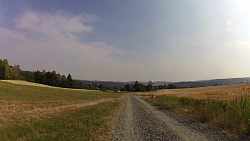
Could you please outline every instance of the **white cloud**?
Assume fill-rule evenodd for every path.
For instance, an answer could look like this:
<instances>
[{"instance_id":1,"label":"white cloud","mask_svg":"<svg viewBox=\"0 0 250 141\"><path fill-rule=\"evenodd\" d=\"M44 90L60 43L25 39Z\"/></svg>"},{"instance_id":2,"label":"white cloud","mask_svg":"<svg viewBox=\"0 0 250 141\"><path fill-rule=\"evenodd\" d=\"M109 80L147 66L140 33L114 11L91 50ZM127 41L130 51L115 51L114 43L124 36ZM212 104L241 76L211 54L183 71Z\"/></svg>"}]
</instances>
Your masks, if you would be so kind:
<instances>
[{"instance_id":1,"label":"white cloud","mask_svg":"<svg viewBox=\"0 0 250 141\"><path fill-rule=\"evenodd\" d=\"M236 40L228 42L228 47L231 49L243 50L243 51L247 49L250 49L250 41L242 40Z\"/></svg>"},{"instance_id":2,"label":"white cloud","mask_svg":"<svg viewBox=\"0 0 250 141\"><path fill-rule=\"evenodd\" d=\"M241 12L247 12L248 10L248 13L250 8L250 4L249 0L234 0L236 4L236 7L237 5L240 11L241 9Z\"/></svg>"},{"instance_id":3,"label":"white cloud","mask_svg":"<svg viewBox=\"0 0 250 141\"><path fill-rule=\"evenodd\" d=\"M122 62L118 62L112 55L121 53L123 52L114 46L104 42L99 41L93 42L86 42L80 40L79 36L86 36L93 31L93 27L89 24L86 24L84 19L86 15L80 15L76 16L61 12L53 13L40 13L32 11L25 11L19 18L15 19L16 24L15 28L7 28L0 25L0 54L1 58L7 58L26 69L31 69L35 70L39 69L56 70L62 73L71 73L75 78L84 79L101 79L106 80L110 79L117 80L127 80L129 74L132 70L126 68L132 67L131 65ZM88 23L92 20L93 16L91 16L86 18ZM121 73L122 71L125 71L122 76Z\"/></svg>"},{"instance_id":4,"label":"white cloud","mask_svg":"<svg viewBox=\"0 0 250 141\"><path fill-rule=\"evenodd\" d=\"M32 31L45 32L52 31L50 30L57 32L67 32L71 33L84 32L89 32L92 30L92 26L84 24L83 21L84 17L80 16L74 16L66 14L61 13L61 12L53 14L47 13L38 13L31 11L26 11L26 12L22 14L22 16L18 19L17 20L17 27L23 29L27 29Z\"/></svg>"},{"instance_id":5,"label":"white cloud","mask_svg":"<svg viewBox=\"0 0 250 141\"><path fill-rule=\"evenodd\" d=\"M83 34L91 32L93 28L91 25L88 25L83 22L85 17L81 16L74 16L60 12L51 14L49 13L38 13L31 11L26 11L17 19L16 20L16 28L22 30L27 31L28 34L35 35L41 35L41 36L49 38L53 40L57 40L60 38L70 38L74 37L73 34L77 33L81 33Z\"/></svg>"},{"instance_id":6,"label":"white cloud","mask_svg":"<svg viewBox=\"0 0 250 141\"><path fill-rule=\"evenodd\" d=\"M231 33L239 33L240 31L239 27L231 20L228 20L226 24L226 30Z\"/></svg>"}]
</instances>

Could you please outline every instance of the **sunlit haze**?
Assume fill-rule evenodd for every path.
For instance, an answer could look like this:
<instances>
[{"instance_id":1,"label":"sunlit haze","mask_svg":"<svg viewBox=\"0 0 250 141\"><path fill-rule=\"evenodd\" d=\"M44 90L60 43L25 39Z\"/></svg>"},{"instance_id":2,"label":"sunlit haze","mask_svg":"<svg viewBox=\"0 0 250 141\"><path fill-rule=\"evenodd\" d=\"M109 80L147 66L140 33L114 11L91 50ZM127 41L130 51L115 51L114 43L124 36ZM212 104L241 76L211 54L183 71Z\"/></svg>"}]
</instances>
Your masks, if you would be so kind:
<instances>
[{"instance_id":1,"label":"sunlit haze","mask_svg":"<svg viewBox=\"0 0 250 141\"><path fill-rule=\"evenodd\" d=\"M0 0L0 59L8 58L10 64L19 64L23 70L55 70L60 73L65 74L71 74L74 79L126 81L134 80L145 81L151 80L174 81L199 80L221 78L250 77L250 0L156 0L108 0L110 1L99 0Z\"/></svg>"}]
</instances>

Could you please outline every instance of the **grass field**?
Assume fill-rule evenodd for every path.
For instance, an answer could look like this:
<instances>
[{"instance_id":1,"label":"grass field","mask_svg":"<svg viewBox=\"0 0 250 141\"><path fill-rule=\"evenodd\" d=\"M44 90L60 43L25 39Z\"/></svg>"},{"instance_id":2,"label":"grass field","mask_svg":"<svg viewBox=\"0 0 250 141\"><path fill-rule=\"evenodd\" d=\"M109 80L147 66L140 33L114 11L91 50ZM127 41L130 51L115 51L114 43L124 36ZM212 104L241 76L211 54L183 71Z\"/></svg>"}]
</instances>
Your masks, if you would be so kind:
<instances>
[{"instance_id":1,"label":"grass field","mask_svg":"<svg viewBox=\"0 0 250 141\"><path fill-rule=\"evenodd\" d=\"M153 104L163 109L166 109L172 111L181 115L184 117L194 121L206 123L209 127L213 128L217 128L218 130L222 130L227 133L235 139L239 140L243 139L250 140L250 84L248 83L241 83L243 84L229 85L208 87L196 88L177 89L169 90L162 90L151 93L138 93Z\"/></svg>"},{"instance_id":2,"label":"grass field","mask_svg":"<svg viewBox=\"0 0 250 141\"><path fill-rule=\"evenodd\" d=\"M80 90L63 89L59 88L44 87L37 85L32 87L33 83L25 82L25 84L12 84L18 81L6 82L0 81L0 140L54 140L59 137L62 140L88 140L92 137L91 133L96 131L105 123L104 119L113 114L114 110L118 108L122 94L107 92Z\"/></svg>"},{"instance_id":3,"label":"grass field","mask_svg":"<svg viewBox=\"0 0 250 141\"><path fill-rule=\"evenodd\" d=\"M245 90L250 89L250 83L242 83L240 84L228 85L216 86L202 87L196 88L192 88L174 89L168 89L160 90L152 92L146 93L137 93L140 94L152 94L157 96L164 95L181 97L189 97L197 99L207 98L218 99L232 99L241 95L242 94L244 94Z\"/></svg>"}]
</instances>

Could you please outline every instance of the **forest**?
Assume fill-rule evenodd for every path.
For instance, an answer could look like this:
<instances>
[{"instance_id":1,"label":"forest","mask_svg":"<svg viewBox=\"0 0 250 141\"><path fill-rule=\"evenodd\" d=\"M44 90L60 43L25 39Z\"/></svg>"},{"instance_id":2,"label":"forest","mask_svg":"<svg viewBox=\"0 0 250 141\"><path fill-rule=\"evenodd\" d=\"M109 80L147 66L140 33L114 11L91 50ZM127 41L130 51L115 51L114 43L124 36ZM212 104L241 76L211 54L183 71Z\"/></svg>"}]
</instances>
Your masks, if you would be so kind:
<instances>
[{"instance_id":1,"label":"forest","mask_svg":"<svg viewBox=\"0 0 250 141\"><path fill-rule=\"evenodd\" d=\"M13 66L9 65L8 60L6 59L1 60L0 58L0 79L3 80L23 80L31 82L43 84L51 86L67 88L75 88L82 89L80 88L89 89L98 89L98 86L94 84L84 84L82 83L78 80L73 80L71 74L68 74L66 78L66 76L56 72L57 71L44 71L46 70L40 71L25 71L21 70L19 65L15 65Z\"/></svg>"}]
</instances>

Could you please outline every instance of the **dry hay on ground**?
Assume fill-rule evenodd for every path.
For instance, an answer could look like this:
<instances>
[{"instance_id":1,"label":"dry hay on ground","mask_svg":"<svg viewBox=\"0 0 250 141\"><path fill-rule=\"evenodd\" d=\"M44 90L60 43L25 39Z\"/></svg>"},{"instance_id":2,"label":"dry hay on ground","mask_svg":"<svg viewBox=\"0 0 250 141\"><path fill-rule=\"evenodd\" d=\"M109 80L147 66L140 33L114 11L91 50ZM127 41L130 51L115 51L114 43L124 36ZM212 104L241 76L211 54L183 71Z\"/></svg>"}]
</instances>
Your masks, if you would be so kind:
<instances>
[{"instance_id":1,"label":"dry hay on ground","mask_svg":"<svg viewBox=\"0 0 250 141\"><path fill-rule=\"evenodd\" d=\"M195 88L191 88L175 89L169 89L159 90L154 92L150 92L150 94L157 95L166 95L182 97L190 97L198 99L206 98L221 99L232 99L241 95L250 94L250 83L242 83L240 84L227 85L217 86L212 86ZM143 94L145 94L144 92Z\"/></svg>"},{"instance_id":2,"label":"dry hay on ground","mask_svg":"<svg viewBox=\"0 0 250 141\"><path fill-rule=\"evenodd\" d=\"M21 123L25 123L30 121L30 120L47 118L54 117L58 116L62 114L64 115L78 109L89 106L92 106L100 103L114 101L118 99L116 98L107 98L105 99L96 100L90 101L86 101L82 100L76 101L56 100L44 101L31 101L11 100L0 100L0 128L5 126L10 123L16 122Z\"/></svg>"},{"instance_id":3,"label":"dry hay on ground","mask_svg":"<svg viewBox=\"0 0 250 141\"><path fill-rule=\"evenodd\" d=\"M29 82L21 80L0 80L0 81L4 82L8 82L9 83L22 85L33 86L43 87L47 87L51 88L52 86L45 85L36 83Z\"/></svg>"}]
</instances>

